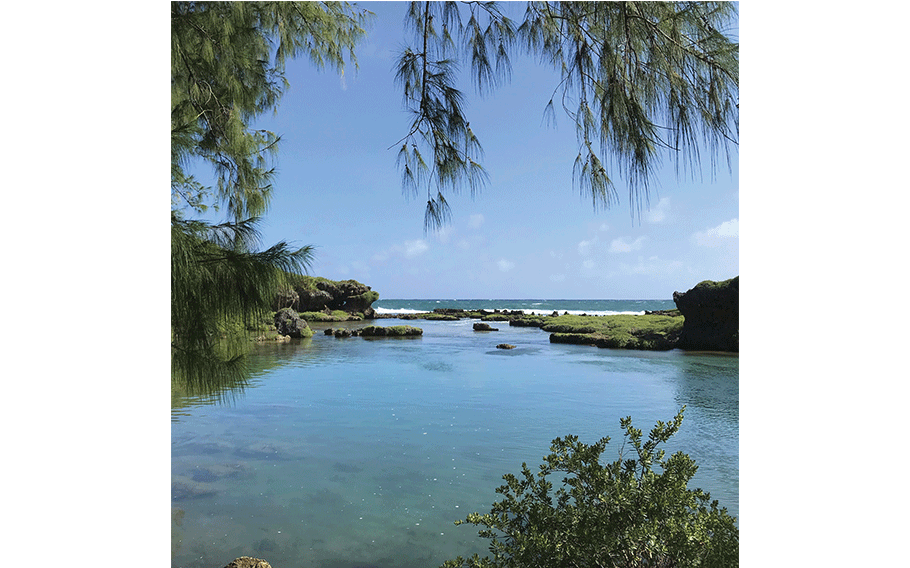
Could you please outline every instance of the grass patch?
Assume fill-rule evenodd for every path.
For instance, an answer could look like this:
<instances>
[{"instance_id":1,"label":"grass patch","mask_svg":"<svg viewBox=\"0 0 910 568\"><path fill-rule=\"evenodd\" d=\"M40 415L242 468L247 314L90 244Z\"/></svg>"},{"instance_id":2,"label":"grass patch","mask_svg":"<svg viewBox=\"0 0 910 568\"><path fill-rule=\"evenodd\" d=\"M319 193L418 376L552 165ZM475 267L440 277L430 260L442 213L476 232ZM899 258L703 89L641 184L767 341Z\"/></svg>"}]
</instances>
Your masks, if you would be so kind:
<instances>
[{"instance_id":1,"label":"grass patch","mask_svg":"<svg viewBox=\"0 0 910 568\"><path fill-rule=\"evenodd\" d=\"M421 315L422 319L430 320L435 321L456 321L462 319L457 316L448 314L429 313Z\"/></svg>"},{"instance_id":2,"label":"grass patch","mask_svg":"<svg viewBox=\"0 0 910 568\"><path fill-rule=\"evenodd\" d=\"M599 347L653 350L666 350L674 348L682 330L684 318L677 315L640 315L586 316L566 315L549 318L540 328L551 333L550 342L595 345Z\"/></svg>"},{"instance_id":3,"label":"grass patch","mask_svg":"<svg viewBox=\"0 0 910 568\"><path fill-rule=\"evenodd\" d=\"M300 318L307 321L320 322L331 322L354 321L359 321L363 319L362 314L351 314L342 310L334 310L331 314L327 314L324 312L303 312L299 313Z\"/></svg>"},{"instance_id":4,"label":"grass patch","mask_svg":"<svg viewBox=\"0 0 910 568\"><path fill-rule=\"evenodd\" d=\"M359 334L363 337L401 337L420 336L424 331L420 328L404 325L397 326L368 326L361 329Z\"/></svg>"}]
</instances>

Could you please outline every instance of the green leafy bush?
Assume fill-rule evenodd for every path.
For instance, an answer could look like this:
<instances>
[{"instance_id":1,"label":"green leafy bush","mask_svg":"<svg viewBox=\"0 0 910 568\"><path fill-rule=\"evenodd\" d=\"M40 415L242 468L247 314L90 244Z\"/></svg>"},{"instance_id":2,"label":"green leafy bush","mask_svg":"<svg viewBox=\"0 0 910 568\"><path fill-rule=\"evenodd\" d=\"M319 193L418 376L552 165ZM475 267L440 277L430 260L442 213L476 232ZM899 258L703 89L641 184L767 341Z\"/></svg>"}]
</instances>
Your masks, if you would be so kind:
<instances>
[{"instance_id":1,"label":"green leafy bush","mask_svg":"<svg viewBox=\"0 0 910 568\"><path fill-rule=\"evenodd\" d=\"M625 441L617 461L604 465L599 460L610 439L606 437L591 445L579 442L576 436L555 439L536 475L523 463L520 477L508 473L503 478L507 483L495 490L504 496L488 514L473 513L455 524L469 523L482 527L478 535L490 540L489 550L492 556L453 559L444 563L443 568L615 567L619 568L670 567L697 567L728 568L738 566L739 531L734 519L701 489L690 489L686 486L698 468L687 454L678 452L666 459L664 450L657 448L677 432L683 420L684 406L671 423L658 422L644 443L641 430L632 427L631 418L621 420ZM564 473L560 487L554 493L550 475ZM658 464L663 471L659 474L651 468Z\"/></svg>"}]
</instances>

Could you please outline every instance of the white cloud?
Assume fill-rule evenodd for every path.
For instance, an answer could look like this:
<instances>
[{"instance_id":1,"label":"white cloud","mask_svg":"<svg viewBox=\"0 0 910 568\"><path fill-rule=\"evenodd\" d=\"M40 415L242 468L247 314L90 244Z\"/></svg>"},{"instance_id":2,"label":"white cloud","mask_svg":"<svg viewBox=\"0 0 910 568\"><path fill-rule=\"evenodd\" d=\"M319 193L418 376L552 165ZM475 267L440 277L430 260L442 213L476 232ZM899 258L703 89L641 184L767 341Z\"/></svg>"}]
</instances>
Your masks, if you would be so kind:
<instances>
[{"instance_id":1,"label":"white cloud","mask_svg":"<svg viewBox=\"0 0 910 568\"><path fill-rule=\"evenodd\" d=\"M683 267L683 263L679 261L664 260L656 256L652 256L646 259L639 256L637 265L629 265L623 264L621 267L622 271L628 274L643 275L661 275L671 273L676 271Z\"/></svg>"},{"instance_id":2,"label":"white cloud","mask_svg":"<svg viewBox=\"0 0 910 568\"><path fill-rule=\"evenodd\" d=\"M636 250L640 250L648 237L642 236L630 242L630 237L622 237L612 240L609 251L611 253L627 253Z\"/></svg>"},{"instance_id":3,"label":"white cloud","mask_svg":"<svg viewBox=\"0 0 910 568\"><path fill-rule=\"evenodd\" d=\"M503 272L507 272L515 267L515 263L504 259L500 259L497 263L499 270Z\"/></svg>"},{"instance_id":4,"label":"white cloud","mask_svg":"<svg viewBox=\"0 0 910 568\"><path fill-rule=\"evenodd\" d=\"M412 241L406 241L404 244L404 254L406 258L413 258L427 251L429 247L425 240L419 239Z\"/></svg>"},{"instance_id":5,"label":"white cloud","mask_svg":"<svg viewBox=\"0 0 910 568\"><path fill-rule=\"evenodd\" d=\"M594 240L584 240L578 243L578 253L582 256L587 256L591 254Z\"/></svg>"},{"instance_id":6,"label":"white cloud","mask_svg":"<svg viewBox=\"0 0 910 568\"><path fill-rule=\"evenodd\" d=\"M739 226L738 217L728 221L726 221L715 227L703 231L697 232L692 235L692 241L699 246L714 247L720 246L726 242L730 242L735 239L738 239L739 233Z\"/></svg>"},{"instance_id":7,"label":"white cloud","mask_svg":"<svg viewBox=\"0 0 910 568\"><path fill-rule=\"evenodd\" d=\"M565 281L566 277L565 274L554 274L549 277L550 281L557 282L561 282Z\"/></svg>"},{"instance_id":8,"label":"white cloud","mask_svg":"<svg viewBox=\"0 0 910 568\"><path fill-rule=\"evenodd\" d=\"M375 253L371 258L372 263L384 263L394 257L414 258L429 250L429 245L425 240L419 239L418 240L406 241L401 245L397 244L392 246L385 250Z\"/></svg>"},{"instance_id":9,"label":"white cloud","mask_svg":"<svg viewBox=\"0 0 910 568\"><path fill-rule=\"evenodd\" d=\"M454 230L450 226L446 226L436 230L434 236L439 243L443 244L447 244L450 240L455 234Z\"/></svg>"},{"instance_id":10,"label":"white cloud","mask_svg":"<svg viewBox=\"0 0 910 568\"><path fill-rule=\"evenodd\" d=\"M468 221L468 226L471 228L476 229L480 228L483 224L485 220L484 216L481 214L471 214Z\"/></svg>"},{"instance_id":11,"label":"white cloud","mask_svg":"<svg viewBox=\"0 0 910 568\"><path fill-rule=\"evenodd\" d=\"M584 268L590 270L594 268L595 268L596 264L593 260L587 259L589 260L586 260L582 263Z\"/></svg>"},{"instance_id":12,"label":"white cloud","mask_svg":"<svg viewBox=\"0 0 910 568\"><path fill-rule=\"evenodd\" d=\"M656 223L660 223L666 219L670 208L670 198L661 198L655 207L651 208L646 212L644 217L646 222L654 224Z\"/></svg>"}]
</instances>

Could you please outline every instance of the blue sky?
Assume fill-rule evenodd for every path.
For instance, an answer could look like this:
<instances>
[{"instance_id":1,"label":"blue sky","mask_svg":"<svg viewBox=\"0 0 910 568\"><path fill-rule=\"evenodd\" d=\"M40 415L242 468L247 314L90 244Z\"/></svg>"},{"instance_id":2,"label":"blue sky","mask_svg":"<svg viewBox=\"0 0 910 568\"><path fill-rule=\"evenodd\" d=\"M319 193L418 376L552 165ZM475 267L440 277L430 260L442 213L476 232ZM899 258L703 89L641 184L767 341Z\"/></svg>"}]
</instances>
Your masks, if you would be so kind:
<instances>
[{"instance_id":1,"label":"blue sky","mask_svg":"<svg viewBox=\"0 0 910 568\"><path fill-rule=\"evenodd\" d=\"M260 125L282 135L272 206L261 222L263 247L282 240L318 247L311 274L338 280L351 278L366 283L386 298L563 298L670 299L674 290L685 291L704 279L722 280L739 274L739 212L738 157L734 148L732 170L722 161L713 180L708 163L700 181L678 176L669 157L661 175L652 185L650 208L633 222L623 179L614 177L622 204L598 212L572 185L572 167L577 151L575 131L567 116L558 114L555 128L543 122L543 111L559 80L555 73L524 56L514 57L511 83L485 98L477 96L466 74L461 86L468 100L466 115L484 148L489 184L473 200L467 192L447 198L453 210L453 221L440 232L423 232L424 199L403 196L394 145L406 133L409 123L393 73L396 52L409 39L402 24L406 4L395 2L364 2L377 16L365 42L357 50L359 69L348 68L343 77L331 70L319 71L306 59L292 60L286 72L290 85L275 115L265 116Z\"/></svg>"}]
</instances>

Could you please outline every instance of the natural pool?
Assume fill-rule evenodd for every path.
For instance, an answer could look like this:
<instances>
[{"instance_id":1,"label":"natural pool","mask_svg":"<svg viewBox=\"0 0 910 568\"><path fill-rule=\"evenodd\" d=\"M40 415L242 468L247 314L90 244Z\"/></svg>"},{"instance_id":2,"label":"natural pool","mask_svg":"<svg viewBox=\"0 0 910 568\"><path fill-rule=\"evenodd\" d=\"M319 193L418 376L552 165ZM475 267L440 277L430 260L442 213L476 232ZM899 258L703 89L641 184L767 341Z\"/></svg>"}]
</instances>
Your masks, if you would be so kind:
<instances>
[{"instance_id":1,"label":"natural pool","mask_svg":"<svg viewBox=\"0 0 910 568\"><path fill-rule=\"evenodd\" d=\"M710 492L733 515L738 517L738 357L734 355L623 351L549 343L547 332L498 324L500 332L474 333L471 320L449 322L389 320L377 322L382 325L415 324L425 332L417 339L338 339L318 333L310 340L258 346L249 360L257 370L245 391L227 403L213 404L210 399L175 397L172 418L173 567L220 567L241 554L266 558L275 568L434 567L455 556L486 552L486 542L476 538L476 527L452 525L472 511L488 512L504 473L517 473L525 461L534 469L555 437L574 433L587 443L608 435L612 437L604 457L614 459L622 441L619 419L631 415L636 426L647 433L657 420L670 420L683 405L688 406L682 428L667 451L687 451L700 466L693 484ZM515 344L516 350L497 350L497 343Z\"/></svg>"}]
</instances>

